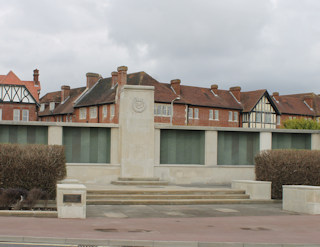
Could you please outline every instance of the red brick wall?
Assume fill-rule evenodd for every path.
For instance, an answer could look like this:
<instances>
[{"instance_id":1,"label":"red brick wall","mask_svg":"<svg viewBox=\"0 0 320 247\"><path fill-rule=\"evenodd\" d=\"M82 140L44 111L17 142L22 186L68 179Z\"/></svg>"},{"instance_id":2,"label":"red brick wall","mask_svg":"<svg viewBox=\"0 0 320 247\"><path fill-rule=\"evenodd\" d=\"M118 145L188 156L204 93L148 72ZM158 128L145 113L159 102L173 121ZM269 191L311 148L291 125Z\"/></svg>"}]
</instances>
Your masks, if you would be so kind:
<instances>
[{"instance_id":1,"label":"red brick wall","mask_svg":"<svg viewBox=\"0 0 320 247\"><path fill-rule=\"evenodd\" d=\"M2 110L2 120L13 120L13 110L15 109L19 109L20 111L20 121L22 121L22 110L29 110L29 121L37 121L37 108L35 104L31 104L15 103L2 103L1 105L0 103L0 107Z\"/></svg>"},{"instance_id":2,"label":"red brick wall","mask_svg":"<svg viewBox=\"0 0 320 247\"><path fill-rule=\"evenodd\" d=\"M277 125L277 128L282 128L283 126L283 122L289 119L290 119L290 116L293 120L294 118L298 119L305 118L310 119L308 118L314 119L313 117L309 116L294 115L286 114L282 114L280 118L280 125Z\"/></svg>"}]
</instances>

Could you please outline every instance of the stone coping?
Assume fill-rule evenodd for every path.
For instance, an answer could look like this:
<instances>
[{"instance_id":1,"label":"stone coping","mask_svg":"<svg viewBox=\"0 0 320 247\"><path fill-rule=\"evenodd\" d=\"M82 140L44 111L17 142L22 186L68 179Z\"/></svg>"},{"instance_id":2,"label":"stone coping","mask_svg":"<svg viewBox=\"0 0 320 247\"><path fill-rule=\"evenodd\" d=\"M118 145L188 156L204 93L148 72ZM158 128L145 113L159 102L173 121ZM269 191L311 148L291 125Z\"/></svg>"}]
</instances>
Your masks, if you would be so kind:
<instances>
[{"instance_id":1,"label":"stone coping","mask_svg":"<svg viewBox=\"0 0 320 247\"><path fill-rule=\"evenodd\" d=\"M306 190L320 190L320 186L316 186L302 185L283 185L283 188L293 189Z\"/></svg>"},{"instance_id":2,"label":"stone coping","mask_svg":"<svg viewBox=\"0 0 320 247\"><path fill-rule=\"evenodd\" d=\"M309 134L307 133L314 134L320 134L320 130L311 130L291 129L263 129L257 128L227 127L218 127L198 126L180 126L164 124L159 123L155 123L155 129L165 129L180 130L178 129L185 130L199 130L224 131L245 132L261 132L282 133L300 133Z\"/></svg>"},{"instance_id":3,"label":"stone coping","mask_svg":"<svg viewBox=\"0 0 320 247\"><path fill-rule=\"evenodd\" d=\"M263 181L249 180L232 180L232 182L248 183L257 184L271 184L271 182L269 181Z\"/></svg>"},{"instance_id":4,"label":"stone coping","mask_svg":"<svg viewBox=\"0 0 320 247\"><path fill-rule=\"evenodd\" d=\"M71 183L69 184L57 184L57 187L58 189L69 190L79 189L84 190L86 189L86 186L82 184L77 184Z\"/></svg>"},{"instance_id":5,"label":"stone coping","mask_svg":"<svg viewBox=\"0 0 320 247\"><path fill-rule=\"evenodd\" d=\"M123 86L123 90L126 89L141 90L150 90L154 91L155 87L153 86L149 86L133 85L125 85Z\"/></svg>"},{"instance_id":6,"label":"stone coping","mask_svg":"<svg viewBox=\"0 0 320 247\"><path fill-rule=\"evenodd\" d=\"M61 244L72 245L86 245L93 246L91 245L110 247L122 246L159 247L264 247L268 246L273 247L315 247L320 245L314 244L301 244L287 243L283 244L275 243L259 243L229 242L211 242L189 241L164 241L150 240L116 239L96 239L58 238L38 237L16 236L0 236L0 242L30 243L39 244L53 244L57 245Z\"/></svg>"},{"instance_id":7,"label":"stone coping","mask_svg":"<svg viewBox=\"0 0 320 247\"><path fill-rule=\"evenodd\" d=\"M53 218L57 218L57 211L40 211L24 210L0 210L0 216L11 216L30 217L36 217ZM0 239L1 241L1 236Z\"/></svg>"}]
</instances>

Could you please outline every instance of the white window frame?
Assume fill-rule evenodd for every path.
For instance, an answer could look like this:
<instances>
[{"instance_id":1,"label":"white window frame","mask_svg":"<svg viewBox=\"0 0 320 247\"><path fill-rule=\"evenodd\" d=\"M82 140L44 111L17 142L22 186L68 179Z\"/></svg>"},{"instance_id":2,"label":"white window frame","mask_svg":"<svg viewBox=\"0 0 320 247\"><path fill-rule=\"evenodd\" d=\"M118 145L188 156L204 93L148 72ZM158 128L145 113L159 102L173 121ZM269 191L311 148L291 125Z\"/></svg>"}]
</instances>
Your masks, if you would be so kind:
<instances>
[{"instance_id":1,"label":"white window frame","mask_svg":"<svg viewBox=\"0 0 320 247\"><path fill-rule=\"evenodd\" d=\"M238 112L233 112L233 120L234 122L238 122Z\"/></svg>"},{"instance_id":2,"label":"white window frame","mask_svg":"<svg viewBox=\"0 0 320 247\"><path fill-rule=\"evenodd\" d=\"M49 106L49 110L52 111L55 109L55 102L50 102Z\"/></svg>"},{"instance_id":3,"label":"white window frame","mask_svg":"<svg viewBox=\"0 0 320 247\"><path fill-rule=\"evenodd\" d=\"M188 117L189 119L193 119L193 108L189 108L188 111Z\"/></svg>"},{"instance_id":4,"label":"white window frame","mask_svg":"<svg viewBox=\"0 0 320 247\"><path fill-rule=\"evenodd\" d=\"M115 106L113 103L110 107L110 115L112 119L115 115Z\"/></svg>"},{"instance_id":5,"label":"white window frame","mask_svg":"<svg viewBox=\"0 0 320 247\"><path fill-rule=\"evenodd\" d=\"M229 111L229 116L228 121L231 122L233 121L233 112L231 111Z\"/></svg>"},{"instance_id":6,"label":"white window frame","mask_svg":"<svg viewBox=\"0 0 320 247\"><path fill-rule=\"evenodd\" d=\"M87 117L87 110L84 106L84 108L80 108L79 111L79 119L81 120L85 120Z\"/></svg>"},{"instance_id":7,"label":"white window frame","mask_svg":"<svg viewBox=\"0 0 320 247\"><path fill-rule=\"evenodd\" d=\"M0 121L2 121L2 108L0 108Z\"/></svg>"},{"instance_id":8,"label":"white window frame","mask_svg":"<svg viewBox=\"0 0 320 247\"><path fill-rule=\"evenodd\" d=\"M97 108L95 105L94 107L90 107L90 112L89 110L90 115L90 119L94 119L97 118Z\"/></svg>"},{"instance_id":9,"label":"white window frame","mask_svg":"<svg viewBox=\"0 0 320 247\"><path fill-rule=\"evenodd\" d=\"M215 118L214 119L215 121L219 121L219 110L215 110L214 113L215 115L214 116Z\"/></svg>"},{"instance_id":10,"label":"white window frame","mask_svg":"<svg viewBox=\"0 0 320 247\"><path fill-rule=\"evenodd\" d=\"M194 108L194 119L199 119L199 108Z\"/></svg>"},{"instance_id":11,"label":"white window frame","mask_svg":"<svg viewBox=\"0 0 320 247\"><path fill-rule=\"evenodd\" d=\"M262 123L262 113L260 112L256 112L256 116L255 121L257 123Z\"/></svg>"},{"instance_id":12,"label":"white window frame","mask_svg":"<svg viewBox=\"0 0 320 247\"><path fill-rule=\"evenodd\" d=\"M42 103L40 106L40 112L44 111L45 109L45 103Z\"/></svg>"},{"instance_id":13,"label":"white window frame","mask_svg":"<svg viewBox=\"0 0 320 247\"><path fill-rule=\"evenodd\" d=\"M279 115L277 115L277 125L281 125L281 116Z\"/></svg>"},{"instance_id":14,"label":"white window frame","mask_svg":"<svg viewBox=\"0 0 320 247\"><path fill-rule=\"evenodd\" d=\"M209 111L209 120L213 120L213 114L214 112L211 108Z\"/></svg>"},{"instance_id":15,"label":"white window frame","mask_svg":"<svg viewBox=\"0 0 320 247\"><path fill-rule=\"evenodd\" d=\"M22 112L22 121L26 121L25 122L29 121L29 110L27 109L23 109Z\"/></svg>"},{"instance_id":16,"label":"white window frame","mask_svg":"<svg viewBox=\"0 0 320 247\"><path fill-rule=\"evenodd\" d=\"M13 121L20 121L20 109L14 109L13 112Z\"/></svg>"},{"instance_id":17,"label":"white window frame","mask_svg":"<svg viewBox=\"0 0 320 247\"><path fill-rule=\"evenodd\" d=\"M104 105L102 108L102 116L103 118L107 118L108 108L107 110L107 105Z\"/></svg>"},{"instance_id":18,"label":"white window frame","mask_svg":"<svg viewBox=\"0 0 320 247\"><path fill-rule=\"evenodd\" d=\"M265 123L268 124L272 124L272 114L270 113L265 113Z\"/></svg>"}]
</instances>

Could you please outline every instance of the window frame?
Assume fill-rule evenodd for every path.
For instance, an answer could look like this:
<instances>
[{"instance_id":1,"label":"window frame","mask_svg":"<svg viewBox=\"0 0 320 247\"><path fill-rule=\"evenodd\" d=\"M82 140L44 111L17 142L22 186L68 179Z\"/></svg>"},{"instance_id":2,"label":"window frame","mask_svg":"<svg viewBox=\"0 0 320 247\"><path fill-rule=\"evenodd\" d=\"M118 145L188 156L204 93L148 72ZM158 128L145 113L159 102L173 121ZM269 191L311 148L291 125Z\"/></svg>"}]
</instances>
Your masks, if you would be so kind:
<instances>
[{"instance_id":1,"label":"window frame","mask_svg":"<svg viewBox=\"0 0 320 247\"><path fill-rule=\"evenodd\" d=\"M91 107L90 107L89 111L89 115L90 119L96 119L97 117L97 107L95 106Z\"/></svg>"},{"instance_id":2,"label":"window frame","mask_svg":"<svg viewBox=\"0 0 320 247\"><path fill-rule=\"evenodd\" d=\"M20 109L13 109L13 121L17 121L17 122L21 120L20 117ZM19 119L16 118L17 116L18 118ZM18 117L17 115L18 113Z\"/></svg>"},{"instance_id":3,"label":"window frame","mask_svg":"<svg viewBox=\"0 0 320 247\"><path fill-rule=\"evenodd\" d=\"M83 107L79 109L79 119L82 120L86 120L87 118L87 108Z\"/></svg>"},{"instance_id":4,"label":"window frame","mask_svg":"<svg viewBox=\"0 0 320 247\"><path fill-rule=\"evenodd\" d=\"M27 122L29 121L29 110L27 109L22 109L22 121ZM26 113L28 114L25 116L25 112ZM25 118L25 117L26 117L26 121Z\"/></svg>"}]
</instances>

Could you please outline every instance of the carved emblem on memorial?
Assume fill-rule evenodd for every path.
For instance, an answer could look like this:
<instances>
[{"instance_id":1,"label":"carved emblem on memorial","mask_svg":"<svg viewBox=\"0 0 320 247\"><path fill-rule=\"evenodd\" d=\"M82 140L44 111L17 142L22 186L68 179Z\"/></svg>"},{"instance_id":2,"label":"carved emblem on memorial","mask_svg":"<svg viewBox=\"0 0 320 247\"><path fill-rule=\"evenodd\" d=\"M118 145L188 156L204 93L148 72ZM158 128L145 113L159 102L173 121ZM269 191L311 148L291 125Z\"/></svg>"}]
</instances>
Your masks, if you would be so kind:
<instances>
[{"instance_id":1,"label":"carved emblem on memorial","mask_svg":"<svg viewBox=\"0 0 320 247\"><path fill-rule=\"evenodd\" d=\"M138 113L139 113L143 112L146 108L146 105L143 99L139 98L135 98L134 97L132 106L134 111Z\"/></svg>"}]
</instances>

